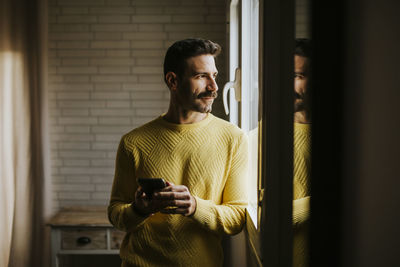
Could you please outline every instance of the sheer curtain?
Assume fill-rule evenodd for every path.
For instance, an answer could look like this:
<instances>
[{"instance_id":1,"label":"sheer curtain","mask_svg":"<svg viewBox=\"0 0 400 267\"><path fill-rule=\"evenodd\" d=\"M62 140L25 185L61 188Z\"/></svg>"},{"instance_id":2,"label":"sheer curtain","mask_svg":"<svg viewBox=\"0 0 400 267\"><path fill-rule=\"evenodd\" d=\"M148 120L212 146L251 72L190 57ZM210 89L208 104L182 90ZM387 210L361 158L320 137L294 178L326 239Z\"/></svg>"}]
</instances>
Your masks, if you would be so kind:
<instances>
[{"instance_id":1,"label":"sheer curtain","mask_svg":"<svg viewBox=\"0 0 400 267\"><path fill-rule=\"evenodd\" d=\"M48 265L46 253L48 245L44 222L50 210L47 180L48 175L46 160L48 154L46 132L46 97L45 93L46 75L46 67L47 2L40 0L0 0L0 176L0 267L13 266L44 266Z\"/></svg>"}]
</instances>

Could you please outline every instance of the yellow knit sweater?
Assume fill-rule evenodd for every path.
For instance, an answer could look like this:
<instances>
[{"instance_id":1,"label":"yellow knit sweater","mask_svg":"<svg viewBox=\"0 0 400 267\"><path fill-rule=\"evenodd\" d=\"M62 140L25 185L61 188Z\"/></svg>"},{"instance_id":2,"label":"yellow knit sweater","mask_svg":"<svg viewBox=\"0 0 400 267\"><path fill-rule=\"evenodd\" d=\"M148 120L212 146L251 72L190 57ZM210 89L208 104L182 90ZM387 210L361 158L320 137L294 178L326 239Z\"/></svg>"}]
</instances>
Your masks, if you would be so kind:
<instances>
[{"instance_id":1,"label":"yellow knit sweater","mask_svg":"<svg viewBox=\"0 0 400 267\"><path fill-rule=\"evenodd\" d=\"M311 168L311 124L304 124L294 123L294 186L293 217L294 236L293 241L293 266L300 267L308 266L308 226L310 210L309 206L310 204L310 185L309 187Z\"/></svg>"},{"instance_id":2,"label":"yellow knit sweater","mask_svg":"<svg viewBox=\"0 0 400 267\"><path fill-rule=\"evenodd\" d=\"M195 124L171 124L160 117L130 132L122 137L117 154L115 175L108 212L110 222L117 228L127 232L119 252L122 260L134 266L221 266L223 259L221 240L222 234L235 234L241 231L245 221L245 208L247 204L246 185L247 149L247 139L241 130L235 126L210 114L205 119ZM134 200L134 194L138 186L136 181L137 177L160 177L175 184L185 184L197 201L196 212L190 217L157 213L150 217L142 217L132 209L131 204Z\"/></svg>"}]
</instances>

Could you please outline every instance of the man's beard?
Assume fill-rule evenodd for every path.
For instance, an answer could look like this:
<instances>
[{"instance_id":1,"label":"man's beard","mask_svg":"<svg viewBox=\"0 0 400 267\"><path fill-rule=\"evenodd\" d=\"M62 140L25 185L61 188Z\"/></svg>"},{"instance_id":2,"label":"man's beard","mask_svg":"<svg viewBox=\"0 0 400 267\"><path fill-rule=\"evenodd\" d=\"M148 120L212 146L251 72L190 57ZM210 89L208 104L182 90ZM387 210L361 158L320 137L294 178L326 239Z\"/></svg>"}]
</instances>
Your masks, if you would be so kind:
<instances>
[{"instance_id":1,"label":"man's beard","mask_svg":"<svg viewBox=\"0 0 400 267\"><path fill-rule=\"evenodd\" d=\"M177 95L177 100L180 106L184 108L185 110L189 110L202 113L209 113L212 111L212 107L213 101L205 101L201 98L207 97L211 97L215 99L217 98L218 94L216 91L205 91L201 93L197 94L190 93L190 91L181 89L181 93Z\"/></svg>"},{"instance_id":2,"label":"man's beard","mask_svg":"<svg viewBox=\"0 0 400 267\"><path fill-rule=\"evenodd\" d=\"M297 112L310 110L310 100L308 95L304 94L299 94L295 92L294 110L294 112Z\"/></svg>"},{"instance_id":3,"label":"man's beard","mask_svg":"<svg viewBox=\"0 0 400 267\"><path fill-rule=\"evenodd\" d=\"M203 105L200 103L194 102L194 106L196 110L197 111L201 113L209 113L212 111L212 107L213 101L209 104ZM197 95L196 99L200 99L204 97L211 97L215 99L217 98L218 94L216 91L211 91L213 92L204 92Z\"/></svg>"},{"instance_id":4,"label":"man's beard","mask_svg":"<svg viewBox=\"0 0 400 267\"><path fill-rule=\"evenodd\" d=\"M302 111L306 109L306 106L303 100L297 101L299 100L295 101L294 106L294 112L297 112Z\"/></svg>"}]
</instances>

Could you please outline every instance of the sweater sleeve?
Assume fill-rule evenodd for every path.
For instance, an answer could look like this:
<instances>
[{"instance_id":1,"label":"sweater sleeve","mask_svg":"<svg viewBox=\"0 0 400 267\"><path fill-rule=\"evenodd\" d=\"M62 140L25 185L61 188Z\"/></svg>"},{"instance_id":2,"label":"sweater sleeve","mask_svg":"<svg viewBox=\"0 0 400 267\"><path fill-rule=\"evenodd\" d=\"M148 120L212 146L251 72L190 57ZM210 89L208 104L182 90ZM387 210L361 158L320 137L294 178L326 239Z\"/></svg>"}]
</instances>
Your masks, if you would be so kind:
<instances>
[{"instance_id":1,"label":"sweater sleeve","mask_svg":"<svg viewBox=\"0 0 400 267\"><path fill-rule=\"evenodd\" d=\"M310 214L310 197L308 196L293 201L293 227L298 227L307 222L309 218Z\"/></svg>"},{"instance_id":2,"label":"sweater sleeve","mask_svg":"<svg viewBox=\"0 0 400 267\"><path fill-rule=\"evenodd\" d=\"M245 210L248 203L246 182L248 158L248 143L246 134L242 134L235 145L233 150L233 154L229 172L223 191L222 199L222 203L217 205L213 201L200 198L195 196L197 204L196 210L192 217L196 221L206 228L212 231L231 235L239 233L242 229L245 223Z\"/></svg>"},{"instance_id":3,"label":"sweater sleeve","mask_svg":"<svg viewBox=\"0 0 400 267\"><path fill-rule=\"evenodd\" d=\"M124 138L122 138L118 148L116 160L115 172L110 201L108 208L108 216L109 220L117 229L128 232L133 231L142 224L148 218L135 212L132 205L133 205L135 193L138 187L135 175L135 161L133 155L127 151Z\"/></svg>"}]
</instances>

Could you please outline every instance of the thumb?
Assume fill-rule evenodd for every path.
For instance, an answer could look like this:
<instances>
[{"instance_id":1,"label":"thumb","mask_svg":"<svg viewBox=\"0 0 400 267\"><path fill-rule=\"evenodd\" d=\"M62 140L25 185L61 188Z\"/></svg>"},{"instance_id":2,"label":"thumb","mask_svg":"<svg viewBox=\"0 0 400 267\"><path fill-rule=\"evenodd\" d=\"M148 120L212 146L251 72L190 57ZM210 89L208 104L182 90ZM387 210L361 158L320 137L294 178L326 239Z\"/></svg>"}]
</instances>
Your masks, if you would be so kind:
<instances>
[{"instance_id":1,"label":"thumb","mask_svg":"<svg viewBox=\"0 0 400 267\"><path fill-rule=\"evenodd\" d=\"M136 198L140 198L144 193L144 192L141 186L140 185L135 193L135 196Z\"/></svg>"}]
</instances>

